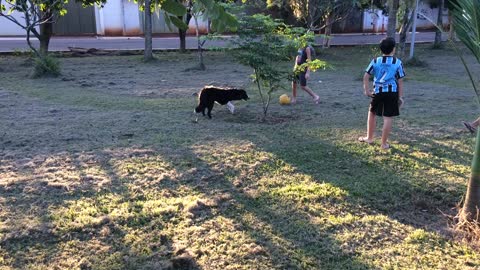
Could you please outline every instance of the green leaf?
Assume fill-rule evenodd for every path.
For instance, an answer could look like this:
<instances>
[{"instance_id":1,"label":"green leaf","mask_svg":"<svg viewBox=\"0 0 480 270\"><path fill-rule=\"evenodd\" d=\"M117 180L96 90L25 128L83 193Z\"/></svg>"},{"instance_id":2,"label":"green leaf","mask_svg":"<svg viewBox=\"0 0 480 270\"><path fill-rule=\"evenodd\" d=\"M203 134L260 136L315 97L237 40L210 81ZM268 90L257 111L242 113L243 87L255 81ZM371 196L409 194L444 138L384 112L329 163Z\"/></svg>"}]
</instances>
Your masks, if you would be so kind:
<instances>
[{"instance_id":1,"label":"green leaf","mask_svg":"<svg viewBox=\"0 0 480 270\"><path fill-rule=\"evenodd\" d=\"M174 16L167 16L165 17L169 17L169 19L173 25L174 25L178 28L183 30L187 30L188 29L188 25L180 19L178 17Z\"/></svg>"},{"instance_id":2,"label":"green leaf","mask_svg":"<svg viewBox=\"0 0 480 270\"><path fill-rule=\"evenodd\" d=\"M184 16L182 15L186 14L186 10L185 6L174 0L167 0L161 3L161 9L173 15L178 16Z\"/></svg>"},{"instance_id":3,"label":"green leaf","mask_svg":"<svg viewBox=\"0 0 480 270\"><path fill-rule=\"evenodd\" d=\"M197 0L198 4L203 5L206 9L207 10L212 10L215 4L215 1L211 0Z\"/></svg>"}]
</instances>

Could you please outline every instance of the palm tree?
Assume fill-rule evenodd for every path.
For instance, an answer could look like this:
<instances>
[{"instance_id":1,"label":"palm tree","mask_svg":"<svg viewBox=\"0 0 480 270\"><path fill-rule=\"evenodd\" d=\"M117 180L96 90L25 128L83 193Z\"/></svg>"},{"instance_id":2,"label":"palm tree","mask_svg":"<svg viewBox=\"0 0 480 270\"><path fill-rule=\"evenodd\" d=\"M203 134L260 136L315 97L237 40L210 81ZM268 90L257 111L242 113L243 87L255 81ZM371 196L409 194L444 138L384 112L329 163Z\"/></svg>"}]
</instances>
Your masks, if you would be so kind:
<instances>
[{"instance_id":1,"label":"palm tree","mask_svg":"<svg viewBox=\"0 0 480 270\"><path fill-rule=\"evenodd\" d=\"M457 36L473 54L480 64L480 0L457 0L454 4L453 15L453 19ZM480 225L480 131L477 135L475 151L472 163L471 176L468 185L464 204L460 214L460 225L466 222L474 222ZM461 59L466 69L480 104L480 95L476 83L471 74L462 56Z\"/></svg>"}]
</instances>

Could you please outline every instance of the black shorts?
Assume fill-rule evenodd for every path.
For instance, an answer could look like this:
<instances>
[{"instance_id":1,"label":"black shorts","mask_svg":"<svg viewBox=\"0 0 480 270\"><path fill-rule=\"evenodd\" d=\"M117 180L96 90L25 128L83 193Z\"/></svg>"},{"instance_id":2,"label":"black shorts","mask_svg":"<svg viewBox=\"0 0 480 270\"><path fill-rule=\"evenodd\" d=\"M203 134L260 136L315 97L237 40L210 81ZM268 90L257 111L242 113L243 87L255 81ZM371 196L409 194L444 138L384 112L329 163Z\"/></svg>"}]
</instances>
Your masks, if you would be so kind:
<instances>
[{"instance_id":1,"label":"black shorts","mask_svg":"<svg viewBox=\"0 0 480 270\"><path fill-rule=\"evenodd\" d=\"M295 82L299 82L301 86L306 86L307 84L307 80L305 76L306 74L306 72L300 72L299 74L295 76Z\"/></svg>"},{"instance_id":2,"label":"black shorts","mask_svg":"<svg viewBox=\"0 0 480 270\"><path fill-rule=\"evenodd\" d=\"M382 92L374 95L371 102L370 107L370 112L374 113L378 116L392 117L400 115L399 110L399 97L398 92Z\"/></svg>"}]
</instances>

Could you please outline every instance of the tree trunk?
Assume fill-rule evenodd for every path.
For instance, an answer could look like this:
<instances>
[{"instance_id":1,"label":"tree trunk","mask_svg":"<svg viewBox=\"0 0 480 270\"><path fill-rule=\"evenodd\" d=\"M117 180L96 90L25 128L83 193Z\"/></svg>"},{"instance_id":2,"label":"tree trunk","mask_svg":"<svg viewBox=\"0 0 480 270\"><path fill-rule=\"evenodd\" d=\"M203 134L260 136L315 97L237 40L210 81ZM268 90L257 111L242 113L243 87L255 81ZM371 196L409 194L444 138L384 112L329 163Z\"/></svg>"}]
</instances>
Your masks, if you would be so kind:
<instances>
[{"instance_id":1,"label":"tree trunk","mask_svg":"<svg viewBox=\"0 0 480 270\"><path fill-rule=\"evenodd\" d=\"M332 23L333 18L333 14L331 13L327 15L325 27L325 37L323 41L323 47L325 48L329 48L330 46L330 39L332 27L333 21Z\"/></svg>"},{"instance_id":2,"label":"tree trunk","mask_svg":"<svg viewBox=\"0 0 480 270\"><path fill-rule=\"evenodd\" d=\"M387 35L388 37L392 37L395 38L396 29L397 15L398 10L399 6L399 0L391 0L390 2L388 16Z\"/></svg>"},{"instance_id":3,"label":"tree trunk","mask_svg":"<svg viewBox=\"0 0 480 270\"><path fill-rule=\"evenodd\" d=\"M200 39L199 29L197 16L193 16L195 23L196 31L197 43L199 62L199 69L204 70L206 69L203 59L203 49L202 47L203 45Z\"/></svg>"},{"instance_id":4,"label":"tree trunk","mask_svg":"<svg viewBox=\"0 0 480 270\"><path fill-rule=\"evenodd\" d=\"M145 61L149 61L153 59L152 46L152 19L151 4L151 0L145 0L145 9L144 14L145 12L144 21L144 36L145 40L144 59Z\"/></svg>"},{"instance_id":5,"label":"tree trunk","mask_svg":"<svg viewBox=\"0 0 480 270\"><path fill-rule=\"evenodd\" d=\"M182 53L186 52L186 30L179 29L178 31L179 31L180 46L179 51L180 49L180 53Z\"/></svg>"},{"instance_id":6,"label":"tree trunk","mask_svg":"<svg viewBox=\"0 0 480 270\"><path fill-rule=\"evenodd\" d=\"M410 11L410 7L406 7L405 13L403 18L402 21L403 21L401 29L399 35L399 53L401 57L405 56L405 49L407 34L412 25L414 13Z\"/></svg>"},{"instance_id":7,"label":"tree trunk","mask_svg":"<svg viewBox=\"0 0 480 270\"><path fill-rule=\"evenodd\" d=\"M186 34L188 29L187 27L187 30L183 30L179 28L180 47L180 52L184 53L186 50ZM187 14L186 12L185 22L188 27L190 21L192 17L191 12L191 8L187 8ZM179 19L183 19L183 17L179 16Z\"/></svg>"},{"instance_id":8,"label":"tree trunk","mask_svg":"<svg viewBox=\"0 0 480 270\"><path fill-rule=\"evenodd\" d=\"M39 48L40 55L45 56L48 54L49 48L49 44L51 37L53 33L53 24L51 20L49 20L49 21L40 25L40 36L39 40L40 44L40 50ZM43 15L48 18L49 17L51 17L51 14L47 13Z\"/></svg>"},{"instance_id":9,"label":"tree trunk","mask_svg":"<svg viewBox=\"0 0 480 270\"><path fill-rule=\"evenodd\" d=\"M454 22L453 18L451 14L451 10L449 10L448 21L449 19L449 40L455 41L455 35L454 26Z\"/></svg>"},{"instance_id":10,"label":"tree trunk","mask_svg":"<svg viewBox=\"0 0 480 270\"><path fill-rule=\"evenodd\" d=\"M460 217L460 221L461 223L466 221L470 222L474 221L476 222L480 222L479 212L480 206L480 132L477 132L476 145L473 159L472 163L471 176L468 184L465 202L462 209Z\"/></svg>"},{"instance_id":11,"label":"tree trunk","mask_svg":"<svg viewBox=\"0 0 480 270\"><path fill-rule=\"evenodd\" d=\"M444 0L438 0L438 6L439 12L438 10L437 26L435 34L435 39L433 47L435 48L439 48L441 47L442 39L442 33L441 29L443 29L443 14Z\"/></svg>"}]
</instances>

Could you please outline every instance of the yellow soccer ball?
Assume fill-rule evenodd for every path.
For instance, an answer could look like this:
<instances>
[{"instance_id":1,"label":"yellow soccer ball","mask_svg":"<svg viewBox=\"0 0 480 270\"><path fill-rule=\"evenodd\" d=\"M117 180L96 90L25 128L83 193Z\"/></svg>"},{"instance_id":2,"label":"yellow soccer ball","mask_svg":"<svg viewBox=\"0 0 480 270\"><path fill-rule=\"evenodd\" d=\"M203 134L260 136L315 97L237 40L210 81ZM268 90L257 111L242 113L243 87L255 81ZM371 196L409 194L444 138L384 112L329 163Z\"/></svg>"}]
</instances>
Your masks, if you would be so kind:
<instances>
[{"instance_id":1,"label":"yellow soccer ball","mask_svg":"<svg viewBox=\"0 0 480 270\"><path fill-rule=\"evenodd\" d=\"M289 105L291 102L291 100L289 96L285 94L281 95L279 99L279 103L282 105Z\"/></svg>"}]
</instances>

